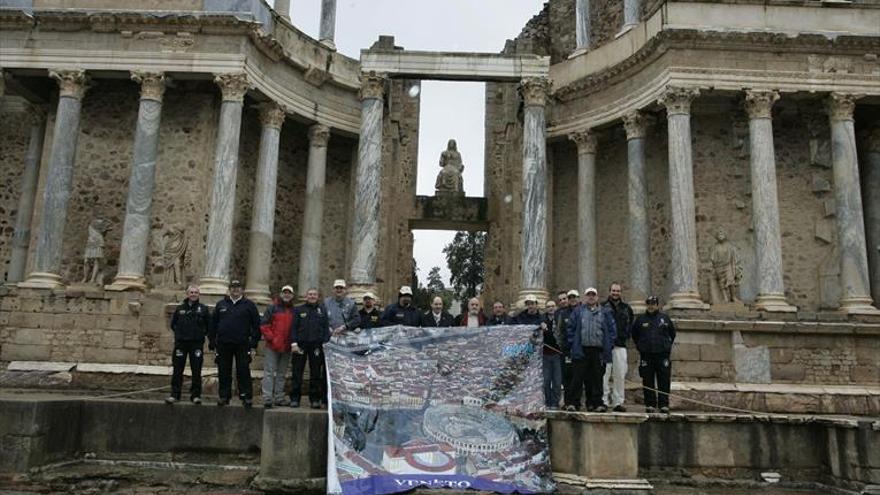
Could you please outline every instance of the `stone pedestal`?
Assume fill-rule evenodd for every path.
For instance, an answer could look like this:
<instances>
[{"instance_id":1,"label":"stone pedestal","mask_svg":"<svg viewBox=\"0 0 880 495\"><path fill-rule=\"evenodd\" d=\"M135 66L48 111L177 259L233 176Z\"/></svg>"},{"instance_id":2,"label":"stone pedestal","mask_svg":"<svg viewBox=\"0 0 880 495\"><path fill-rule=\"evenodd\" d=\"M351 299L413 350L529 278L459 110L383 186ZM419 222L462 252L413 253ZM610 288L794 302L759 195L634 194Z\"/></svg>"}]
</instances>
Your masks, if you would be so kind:
<instances>
[{"instance_id":1,"label":"stone pedestal","mask_svg":"<svg viewBox=\"0 0 880 495\"><path fill-rule=\"evenodd\" d=\"M876 127L864 135L863 139L862 188L864 203L866 238L870 275L870 284L874 303L880 302L880 186L880 134L880 127Z\"/></svg>"},{"instance_id":2,"label":"stone pedestal","mask_svg":"<svg viewBox=\"0 0 880 495\"><path fill-rule=\"evenodd\" d=\"M629 303L635 312L642 313L646 307L644 302L647 297L653 294L650 270L650 229L648 219L648 202L646 172L645 145L646 130L651 123L650 118L641 112L635 111L626 115L623 120L627 139L628 159L627 180L628 214L628 229L630 268L630 275L628 295Z\"/></svg>"},{"instance_id":3,"label":"stone pedestal","mask_svg":"<svg viewBox=\"0 0 880 495\"><path fill-rule=\"evenodd\" d=\"M266 304L270 303L269 276L272 257L278 161L281 128L285 118L285 110L275 103L264 103L260 109L260 120L262 124L261 141L256 176L253 208L249 244L247 276L245 294L257 303Z\"/></svg>"},{"instance_id":4,"label":"stone pedestal","mask_svg":"<svg viewBox=\"0 0 880 495\"><path fill-rule=\"evenodd\" d=\"M521 278L519 300L523 301L527 295L536 295L541 306L547 300L548 294L546 287L547 203L547 172L546 168L545 107L546 97L551 82L545 78L527 78L522 81L522 90L524 101L523 166L522 177L522 213Z\"/></svg>"},{"instance_id":5,"label":"stone pedestal","mask_svg":"<svg viewBox=\"0 0 880 495\"><path fill-rule=\"evenodd\" d=\"M596 210L596 155L597 141L593 132L588 129L568 135L577 144L578 154L577 220L578 250L578 290L584 290L588 287L597 285L598 280L597 265Z\"/></svg>"},{"instance_id":6,"label":"stone pedestal","mask_svg":"<svg viewBox=\"0 0 880 495\"><path fill-rule=\"evenodd\" d=\"M771 111L773 104L780 98L776 91L746 91L745 106L749 116L752 211L757 265L758 291L755 308L761 311L776 312L796 312L797 308L788 304L784 294L783 270L780 227Z\"/></svg>"},{"instance_id":7,"label":"stone pedestal","mask_svg":"<svg viewBox=\"0 0 880 495\"><path fill-rule=\"evenodd\" d=\"M670 195L671 265L670 269L672 290L667 307L674 309L695 309L702 310L710 308L701 300L698 290L697 276L698 272L695 220L695 214L690 116L691 101L699 94L699 89L693 88L669 87L658 102L667 108L668 130L668 150Z\"/></svg>"},{"instance_id":8,"label":"stone pedestal","mask_svg":"<svg viewBox=\"0 0 880 495\"><path fill-rule=\"evenodd\" d=\"M826 102L826 107L830 121L832 145L832 162L840 259L840 282L842 294L840 305L841 311L852 314L880 314L880 310L872 306L870 291L865 228L862 206L853 117L856 96L838 93L832 93Z\"/></svg>"},{"instance_id":9,"label":"stone pedestal","mask_svg":"<svg viewBox=\"0 0 880 495\"><path fill-rule=\"evenodd\" d=\"M336 12L336 0L321 0L321 12L319 36L319 41L323 44L334 50L336 49L335 42Z\"/></svg>"},{"instance_id":10,"label":"stone pedestal","mask_svg":"<svg viewBox=\"0 0 880 495\"><path fill-rule=\"evenodd\" d=\"M7 282L14 284L20 282L24 279L29 245L32 219L40 168L46 125L46 113L44 109L33 105L28 111L28 116L30 123L28 146L24 162L24 168L22 173L21 192L19 199L12 242L12 252L7 275Z\"/></svg>"},{"instance_id":11,"label":"stone pedestal","mask_svg":"<svg viewBox=\"0 0 880 495\"><path fill-rule=\"evenodd\" d=\"M298 294L303 297L309 288L316 288L320 286L323 213L327 152L330 131L329 127L317 123L309 129L309 148L306 190L306 200L303 218L303 230L301 243L299 277L298 282Z\"/></svg>"},{"instance_id":12,"label":"stone pedestal","mask_svg":"<svg viewBox=\"0 0 880 495\"><path fill-rule=\"evenodd\" d=\"M229 278L229 266L231 251L240 132L243 98L249 87L246 75L242 73L217 75L215 80L222 92L222 101L215 149L213 186L206 243L204 272L200 282L201 294L220 295L227 293Z\"/></svg>"},{"instance_id":13,"label":"stone pedestal","mask_svg":"<svg viewBox=\"0 0 880 495\"><path fill-rule=\"evenodd\" d=\"M62 287L62 283L60 274L64 233L66 223L69 197L72 189L72 181L78 136L80 128L81 103L88 86L88 79L84 70L53 70L49 72L51 78L57 80L60 88L59 99L55 120L53 138L44 191L42 208L32 271L19 287L51 289Z\"/></svg>"},{"instance_id":14,"label":"stone pedestal","mask_svg":"<svg viewBox=\"0 0 880 495\"><path fill-rule=\"evenodd\" d=\"M132 73L132 79L141 84L141 94L133 150L133 159L129 182L129 187L117 275L112 283L104 288L108 290L144 290L146 287L144 274L146 258L149 246L150 216L155 178L155 174L162 106L162 100L165 88L165 78L163 73L150 73L137 71Z\"/></svg>"}]
</instances>

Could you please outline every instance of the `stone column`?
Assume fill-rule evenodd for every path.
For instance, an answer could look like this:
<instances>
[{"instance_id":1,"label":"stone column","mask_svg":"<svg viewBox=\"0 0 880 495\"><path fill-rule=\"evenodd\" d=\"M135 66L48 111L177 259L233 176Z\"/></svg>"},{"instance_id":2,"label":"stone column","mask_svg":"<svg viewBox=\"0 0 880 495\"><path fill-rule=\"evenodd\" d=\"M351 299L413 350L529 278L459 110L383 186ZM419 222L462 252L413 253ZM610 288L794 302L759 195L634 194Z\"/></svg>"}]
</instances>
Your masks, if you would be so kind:
<instances>
[{"instance_id":1,"label":"stone column","mask_svg":"<svg viewBox=\"0 0 880 495\"><path fill-rule=\"evenodd\" d=\"M362 107L354 196L354 204L350 247L352 251L350 275L351 287L349 291L351 297L359 298L367 291L375 291L378 244L382 169L383 99L386 79L384 74L370 73L362 73L360 95Z\"/></svg>"},{"instance_id":2,"label":"stone column","mask_svg":"<svg viewBox=\"0 0 880 495\"><path fill-rule=\"evenodd\" d=\"M120 253L118 271L113 283L105 287L108 290L145 290L145 265L149 244L151 206L155 181L155 173L163 97L165 88L165 74L135 71L130 77L141 85L141 93L134 142L133 157Z\"/></svg>"},{"instance_id":3,"label":"stone column","mask_svg":"<svg viewBox=\"0 0 880 495\"><path fill-rule=\"evenodd\" d=\"M260 105L260 119L262 126L262 131L256 176L249 245L246 287L245 294L257 303L270 303L269 276L271 266L274 226L278 161L281 128L285 119L285 109L273 102Z\"/></svg>"},{"instance_id":4,"label":"stone column","mask_svg":"<svg viewBox=\"0 0 880 495\"><path fill-rule=\"evenodd\" d=\"M853 314L876 314L880 313L872 304L870 293L869 276L865 230L861 197L853 118L856 96L833 92L825 102L830 121L832 145L832 162L840 259L841 311Z\"/></svg>"},{"instance_id":5,"label":"stone column","mask_svg":"<svg viewBox=\"0 0 880 495\"><path fill-rule=\"evenodd\" d=\"M18 283L24 279L30 238L30 232L43 147L46 125L46 113L44 109L34 105L29 107L27 116L30 120L29 138L22 176L21 193L19 200L12 242L12 253L7 274L7 283Z\"/></svg>"},{"instance_id":6,"label":"stone column","mask_svg":"<svg viewBox=\"0 0 880 495\"><path fill-rule=\"evenodd\" d=\"M674 309L709 309L707 305L701 300L698 289L698 270L695 223L695 208L690 120L690 109L692 100L699 94L699 90L695 88L669 87L658 102L667 108L668 130L668 148L671 227L671 271L672 291L667 306Z\"/></svg>"},{"instance_id":7,"label":"stone column","mask_svg":"<svg viewBox=\"0 0 880 495\"><path fill-rule=\"evenodd\" d=\"M595 165L597 142L595 135L588 129L570 134L569 138L577 144L578 162L577 211L578 261L578 286L580 290L596 285L598 280L597 267L596 210L596 174Z\"/></svg>"},{"instance_id":8,"label":"stone column","mask_svg":"<svg viewBox=\"0 0 880 495\"><path fill-rule=\"evenodd\" d=\"M864 203L867 249L871 276L870 283L874 302L880 301L880 187L877 186L880 182L880 127L876 127L865 135L863 140L864 148L864 162L862 166L862 191L864 195Z\"/></svg>"},{"instance_id":9,"label":"stone column","mask_svg":"<svg viewBox=\"0 0 880 495\"><path fill-rule=\"evenodd\" d=\"M291 20L290 15L290 0L275 0L274 4L274 8L277 14L289 22Z\"/></svg>"},{"instance_id":10,"label":"stone column","mask_svg":"<svg viewBox=\"0 0 880 495\"><path fill-rule=\"evenodd\" d=\"M631 27L636 25L639 21L641 5L641 0L624 0L624 24L621 33L628 31Z\"/></svg>"},{"instance_id":11,"label":"stone column","mask_svg":"<svg viewBox=\"0 0 880 495\"><path fill-rule=\"evenodd\" d=\"M628 222L629 254L630 260L629 303L636 312L643 312L645 308L644 300L652 294L650 266L650 229L648 221L648 203L646 169L645 142L647 128L652 123L650 117L640 111L634 111L624 116L623 120L627 138L628 158L628 175L627 190L629 218Z\"/></svg>"},{"instance_id":12,"label":"stone column","mask_svg":"<svg viewBox=\"0 0 880 495\"><path fill-rule=\"evenodd\" d=\"M327 149L330 133L329 127L319 124L315 124L309 130L309 137L310 145L308 157L306 200L303 218L303 230L301 244L298 290L299 295L304 297L307 290L313 287L319 287L322 262L321 257L324 193L326 171Z\"/></svg>"},{"instance_id":13,"label":"stone column","mask_svg":"<svg viewBox=\"0 0 880 495\"><path fill-rule=\"evenodd\" d=\"M521 84L524 103L522 190L521 284L518 303L524 306L524 298L529 295L536 296L542 306L548 295L546 284L547 202L546 128L545 115L546 96L550 88L550 81L546 78L524 78Z\"/></svg>"},{"instance_id":14,"label":"stone column","mask_svg":"<svg viewBox=\"0 0 880 495\"><path fill-rule=\"evenodd\" d=\"M752 207L752 219L755 236L758 284L758 292L755 304L757 310L772 312L796 312L797 308L788 304L785 299L784 290L781 239L772 122L772 106L779 98L779 94L775 91L748 90L745 97L745 107L749 116Z\"/></svg>"},{"instance_id":15,"label":"stone column","mask_svg":"<svg viewBox=\"0 0 880 495\"><path fill-rule=\"evenodd\" d=\"M231 254L239 144L243 99L250 86L244 73L218 74L214 79L222 91L222 101L215 149L213 186L206 243L204 272L200 282L201 292L205 294L221 295L227 293L229 278L229 265Z\"/></svg>"},{"instance_id":16,"label":"stone column","mask_svg":"<svg viewBox=\"0 0 880 495\"><path fill-rule=\"evenodd\" d=\"M33 255L33 270L20 285L21 287L50 289L62 286L60 273L61 269L63 239L67 216L80 123L82 99L88 87L88 78L83 70L50 70L48 75L58 81L60 89L45 187L36 248Z\"/></svg>"},{"instance_id":17,"label":"stone column","mask_svg":"<svg viewBox=\"0 0 880 495\"><path fill-rule=\"evenodd\" d=\"M576 55L589 50L591 33L590 5L589 0L576 0L575 10L576 16L576 51L571 55Z\"/></svg>"},{"instance_id":18,"label":"stone column","mask_svg":"<svg viewBox=\"0 0 880 495\"><path fill-rule=\"evenodd\" d=\"M321 0L321 15L320 22L319 41L335 51L335 43L336 11L336 0Z\"/></svg>"}]
</instances>

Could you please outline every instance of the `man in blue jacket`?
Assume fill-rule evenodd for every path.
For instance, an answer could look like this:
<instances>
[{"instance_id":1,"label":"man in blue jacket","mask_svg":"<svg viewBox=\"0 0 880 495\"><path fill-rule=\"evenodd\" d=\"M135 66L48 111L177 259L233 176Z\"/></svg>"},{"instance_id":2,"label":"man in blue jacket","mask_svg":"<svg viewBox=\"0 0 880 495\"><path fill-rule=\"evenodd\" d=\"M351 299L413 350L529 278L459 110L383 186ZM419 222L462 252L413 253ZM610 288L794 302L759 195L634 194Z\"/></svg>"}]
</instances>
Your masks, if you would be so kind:
<instances>
[{"instance_id":1,"label":"man in blue jacket","mask_svg":"<svg viewBox=\"0 0 880 495\"><path fill-rule=\"evenodd\" d=\"M319 302L318 289L311 288L306 291L306 302L294 309L293 322L290 337L290 347L292 354L292 385L290 407L299 407L302 393L302 379L306 361L309 366L309 392L310 406L316 409L321 407L322 402L327 400L326 393L326 384L322 379L322 368L324 364L323 344L329 341L331 335L329 323L329 317L325 306Z\"/></svg>"},{"instance_id":2,"label":"man in blue jacket","mask_svg":"<svg viewBox=\"0 0 880 495\"><path fill-rule=\"evenodd\" d=\"M643 389L646 412L651 413L659 407L660 412L669 413L669 396L671 377L671 368L670 355L676 334L674 324L668 315L659 311L659 300L655 295L646 299L646 312L636 319L631 328L631 334L639 352L640 361L639 368L639 373L643 380Z\"/></svg>"},{"instance_id":3,"label":"man in blue jacket","mask_svg":"<svg viewBox=\"0 0 880 495\"><path fill-rule=\"evenodd\" d=\"M571 315L567 335L572 361L571 395L566 398L570 401L566 406L566 410L573 411L578 409L582 389L586 389L586 411L591 412L607 412L607 407L603 401L603 380L605 364L611 362L613 342L616 338L616 329L614 315L606 308L599 305L598 294L595 288L591 287L584 292L584 303L576 308Z\"/></svg>"},{"instance_id":4,"label":"man in blue jacket","mask_svg":"<svg viewBox=\"0 0 880 495\"><path fill-rule=\"evenodd\" d=\"M217 303L213 315L213 324L209 330L209 349L215 350L218 370L219 406L229 405L231 396L232 368L233 359L235 361L236 377L240 399L246 408L251 407L253 398L252 381L249 365L255 353L260 337L260 315L255 303L244 297L240 281L232 280L229 286L229 295Z\"/></svg>"},{"instance_id":5,"label":"man in blue jacket","mask_svg":"<svg viewBox=\"0 0 880 495\"><path fill-rule=\"evenodd\" d=\"M398 302L388 305L382 315L381 321L383 326L402 325L406 326L419 327L421 319L420 311L412 305L413 292L410 286L402 286L399 291L398 296Z\"/></svg>"}]
</instances>

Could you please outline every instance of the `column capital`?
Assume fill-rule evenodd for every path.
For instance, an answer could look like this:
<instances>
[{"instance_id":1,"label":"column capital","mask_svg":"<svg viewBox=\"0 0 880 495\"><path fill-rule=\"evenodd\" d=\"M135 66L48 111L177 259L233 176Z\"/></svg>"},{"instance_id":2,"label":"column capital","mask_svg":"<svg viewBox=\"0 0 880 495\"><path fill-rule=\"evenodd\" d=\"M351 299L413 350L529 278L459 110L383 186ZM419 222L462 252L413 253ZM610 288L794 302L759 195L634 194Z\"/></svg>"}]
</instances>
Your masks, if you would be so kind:
<instances>
[{"instance_id":1,"label":"column capital","mask_svg":"<svg viewBox=\"0 0 880 495\"><path fill-rule=\"evenodd\" d=\"M141 85L141 99L145 99L154 100L160 102L162 101L165 89L165 76L163 72L135 71L131 71L131 79Z\"/></svg>"},{"instance_id":2,"label":"column capital","mask_svg":"<svg viewBox=\"0 0 880 495\"><path fill-rule=\"evenodd\" d=\"M569 139L576 143L578 151L578 154L596 154L597 140L594 132L590 128L573 132L568 135Z\"/></svg>"},{"instance_id":3,"label":"column capital","mask_svg":"<svg viewBox=\"0 0 880 495\"><path fill-rule=\"evenodd\" d=\"M223 101L243 102L245 93L251 88L246 73L225 73L215 75L214 81L221 89Z\"/></svg>"},{"instance_id":4,"label":"column capital","mask_svg":"<svg viewBox=\"0 0 880 495\"><path fill-rule=\"evenodd\" d=\"M774 90L756 90L750 89L745 91L745 98L743 104L746 111L750 119L768 119L772 118L772 108L775 102L779 100L780 96L778 92Z\"/></svg>"},{"instance_id":5,"label":"column capital","mask_svg":"<svg viewBox=\"0 0 880 495\"><path fill-rule=\"evenodd\" d=\"M285 108L273 101L264 103L257 106L259 110L259 117L261 124L265 127L280 129L281 128L286 117Z\"/></svg>"},{"instance_id":6,"label":"column capital","mask_svg":"<svg viewBox=\"0 0 880 495\"><path fill-rule=\"evenodd\" d=\"M527 77L522 79L520 86L525 104L527 106L545 106L547 96L551 90L552 82L549 78L543 77Z\"/></svg>"},{"instance_id":7,"label":"column capital","mask_svg":"<svg viewBox=\"0 0 880 495\"><path fill-rule=\"evenodd\" d=\"M643 138L646 136L647 128L654 124L654 118L650 115L638 110L634 110L624 115L623 120L627 140Z\"/></svg>"},{"instance_id":8,"label":"column capital","mask_svg":"<svg viewBox=\"0 0 880 495\"><path fill-rule=\"evenodd\" d=\"M89 87L90 79L84 70L76 69L71 70L63 69L53 69L49 71L49 76L57 81L59 86L59 95L62 97L69 97L81 100L84 96Z\"/></svg>"},{"instance_id":9,"label":"column capital","mask_svg":"<svg viewBox=\"0 0 880 495\"><path fill-rule=\"evenodd\" d=\"M674 114L678 114L689 115L692 101L699 95L700 91L698 88L688 87L668 86L665 92L658 100L659 104L665 106L669 115Z\"/></svg>"},{"instance_id":10,"label":"column capital","mask_svg":"<svg viewBox=\"0 0 880 495\"><path fill-rule=\"evenodd\" d=\"M368 72L362 72L359 77L361 84L359 95L361 100L370 99L377 99L382 100L384 97L385 84L387 80L387 75L384 73L379 73L372 71Z\"/></svg>"},{"instance_id":11,"label":"column capital","mask_svg":"<svg viewBox=\"0 0 880 495\"><path fill-rule=\"evenodd\" d=\"M316 124L309 126L308 135L310 146L315 147L326 147L330 137L330 129L328 126L321 124Z\"/></svg>"},{"instance_id":12,"label":"column capital","mask_svg":"<svg viewBox=\"0 0 880 495\"><path fill-rule=\"evenodd\" d=\"M831 92L825 102L825 109L831 121L852 121L856 101L864 95L858 95L834 92Z\"/></svg>"}]
</instances>

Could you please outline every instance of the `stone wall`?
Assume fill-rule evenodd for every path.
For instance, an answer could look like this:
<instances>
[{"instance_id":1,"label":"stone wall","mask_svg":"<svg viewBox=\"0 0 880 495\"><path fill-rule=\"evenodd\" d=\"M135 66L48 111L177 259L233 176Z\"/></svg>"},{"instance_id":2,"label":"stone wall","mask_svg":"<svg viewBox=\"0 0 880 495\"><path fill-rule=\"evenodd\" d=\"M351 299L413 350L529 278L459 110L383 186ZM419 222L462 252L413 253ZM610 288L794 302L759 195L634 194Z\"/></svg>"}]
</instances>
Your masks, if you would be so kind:
<instances>
[{"instance_id":1,"label":"stone wall","mask_svg":"<svg viewBox=\"0 0 880 495\"><path fill-rule=\"evenodd\" d=\"M0 281L5 281L12 249L12 242L20 194L25 155L28 147L31 125L23 108L8 106L0 106L0 136L4 136L0 141L0 261Z\"/></svg>"}]
</instances>

